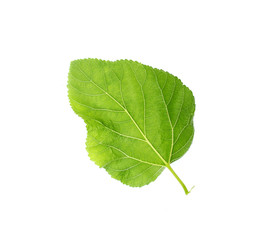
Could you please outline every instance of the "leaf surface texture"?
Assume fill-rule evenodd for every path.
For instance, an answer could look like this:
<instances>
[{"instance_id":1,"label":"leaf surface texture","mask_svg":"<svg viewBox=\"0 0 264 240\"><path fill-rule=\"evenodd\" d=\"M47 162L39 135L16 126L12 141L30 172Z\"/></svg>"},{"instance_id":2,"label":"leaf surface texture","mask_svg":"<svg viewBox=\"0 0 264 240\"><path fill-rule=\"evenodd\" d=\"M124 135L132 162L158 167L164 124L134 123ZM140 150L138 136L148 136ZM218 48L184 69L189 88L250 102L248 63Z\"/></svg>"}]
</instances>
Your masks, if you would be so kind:
<instances>
[{"instance_id":1,"label":"leaf surface texture","mask_svg":"<svg viewBox=\"0 0 264 240\"><path fill-rule=\"evenodd\" d=\"M87 139L86 143L89 156L98 166L105 168L110 175L123 183L134 187L138 187L148 184L156 179L166 167L184 155L191 145L194 133L193 120L195 105L193 94L178 78L167 72L130 60L106 61L95 59L84 59L71 62L68 78L68 92L71 105L76 114L83 118L87 127Z\"/></svg>"}]
</instances>

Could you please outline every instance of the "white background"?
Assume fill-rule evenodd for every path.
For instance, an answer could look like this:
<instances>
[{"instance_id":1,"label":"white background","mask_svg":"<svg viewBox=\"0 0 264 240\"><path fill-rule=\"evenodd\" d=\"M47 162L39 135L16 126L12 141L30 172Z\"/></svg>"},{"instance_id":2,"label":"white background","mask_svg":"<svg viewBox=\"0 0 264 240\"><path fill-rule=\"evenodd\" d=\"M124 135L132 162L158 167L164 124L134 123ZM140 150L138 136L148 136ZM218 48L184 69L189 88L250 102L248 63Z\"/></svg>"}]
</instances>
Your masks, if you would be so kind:
<instances>
[{"instance_id":1,"label":"white background","mask_svg":"<svg viewBox=\"0 0 264 240\"><path fill-rule=\"evenodd\" d=\"M0 240L26 239L73 240L122 239L170 239L190 240L247 239L264 240L264 189L263 118L264 44L264 10L263 1L237 1L231 0L211 1L136 1L47 1L1 1L0 6L0 115L0 137L1 141L0 158ZM67 77L70 61L81 58L93 57L110 60L125 59L136 60L148 65L166 70L180 78L194 92L196 103L194 142L186 155L172 166L188 187L196 186L188 197L167 169L154 183L142 188L130 188L113 179L102 169L89 160L85 147L86 131L84 122L70 108L67 95Z\"/></svg>"}]
</instances>

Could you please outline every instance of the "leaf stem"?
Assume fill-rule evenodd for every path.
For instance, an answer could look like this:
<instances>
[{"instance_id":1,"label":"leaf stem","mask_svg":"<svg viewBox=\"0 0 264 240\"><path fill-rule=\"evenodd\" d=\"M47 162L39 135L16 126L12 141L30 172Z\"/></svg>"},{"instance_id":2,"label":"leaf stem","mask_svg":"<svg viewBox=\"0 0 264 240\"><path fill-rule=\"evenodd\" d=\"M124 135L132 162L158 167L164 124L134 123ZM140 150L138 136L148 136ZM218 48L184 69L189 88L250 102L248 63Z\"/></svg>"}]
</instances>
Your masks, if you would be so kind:
<instances>
[{"instance_id":1,"label":"leaf stem","mask_svg":"<svg viewBox=\"0 0 264 240\"><path fill-rule=\"evenodd\" d=\"M181 185L186 195L188 195L194 187L194 185L190 190L189 192L187 188L185 185L179 177L175 172L170 165L171 164L166 164L166 166L178 181Z\"/></svg>"}]
</instances>

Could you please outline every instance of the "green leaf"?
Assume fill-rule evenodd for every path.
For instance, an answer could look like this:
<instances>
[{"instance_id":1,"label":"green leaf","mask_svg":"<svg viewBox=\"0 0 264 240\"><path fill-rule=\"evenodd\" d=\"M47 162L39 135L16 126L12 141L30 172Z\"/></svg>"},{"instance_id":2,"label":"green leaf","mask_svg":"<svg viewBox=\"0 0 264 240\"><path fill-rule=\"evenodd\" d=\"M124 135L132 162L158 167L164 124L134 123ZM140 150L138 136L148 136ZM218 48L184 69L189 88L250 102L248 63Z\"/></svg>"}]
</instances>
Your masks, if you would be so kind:
<instances>
[{"instance_id":1,"label":"green leaf","mask_svg":"<svg viewBox=\"0 0 264 240\"><path fill-rule=\"evenodd\" d=\"M76 114L83 118L87 126L88 135L86 144L90 159L94 161L97 165L104 168L114 178L129 186L138 187L148 184L156 179L166 167L170 170L182 186L186 194L190 193L186 187L170 166L171 163L182 157L191 145L194 133L193 118L195 107L193 94L178 78L164 71L147 66L134 61L122 60L112 62L95 59L84 59L71 62L68 78L68 92L71 105Z\"/></svg>"}]
</instances>

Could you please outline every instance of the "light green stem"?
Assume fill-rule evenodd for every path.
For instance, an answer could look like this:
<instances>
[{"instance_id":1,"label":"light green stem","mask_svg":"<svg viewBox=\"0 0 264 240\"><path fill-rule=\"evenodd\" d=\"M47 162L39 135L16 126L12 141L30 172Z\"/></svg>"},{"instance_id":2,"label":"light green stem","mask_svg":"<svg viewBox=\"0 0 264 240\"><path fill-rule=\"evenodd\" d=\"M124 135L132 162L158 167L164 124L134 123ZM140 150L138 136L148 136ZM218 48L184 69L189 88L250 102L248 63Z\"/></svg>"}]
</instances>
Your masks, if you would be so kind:
<instances>
[{"instance_id":1,"label":"light green stem","mask_svg":"<svg viewBox=\"0 0 264 240\"><path fill-rule=\"evenodd\" d=\"M194 185L190 190L189 192L187 188L185 185L179 177L174 171L171 167L170 164L166 164L166 166L178 181L181 185L184 190L185 194L188 195L194 187Z\"/></svg>"}]
</instances>

